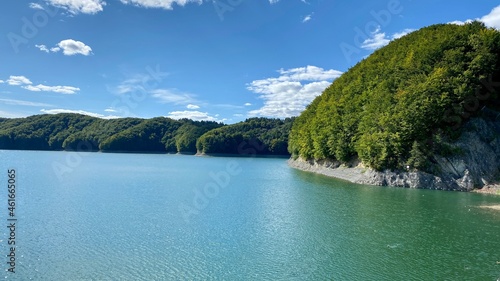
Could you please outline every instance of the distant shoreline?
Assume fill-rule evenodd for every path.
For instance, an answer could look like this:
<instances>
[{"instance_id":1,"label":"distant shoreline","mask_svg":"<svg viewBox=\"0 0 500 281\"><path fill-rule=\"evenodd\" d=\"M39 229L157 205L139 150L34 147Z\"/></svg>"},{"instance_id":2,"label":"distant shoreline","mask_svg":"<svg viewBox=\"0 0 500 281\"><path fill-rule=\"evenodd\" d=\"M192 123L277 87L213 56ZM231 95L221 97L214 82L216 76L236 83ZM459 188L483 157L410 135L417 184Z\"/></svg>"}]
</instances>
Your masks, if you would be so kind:
<instances>
[{"instance_id":1,"label":"distant shoreline","mask_svg":"<svg viewBox=\"0 0 500 281\"><path fill-rule=\"evenodd\" d=\"M202 153L197 153L193 156L206 157L230 157L249 158L281 158L286 159L290 158L290 155L275 155L265 154L267 155L261 154L234 154L214 153L208 153L210 154Z\"/></svg>"},{"instance_id":2,"label":"distant shoreline","mask_svg":"<svg viewBox=\"0 0 500 281\"><path fill-rule=\"evenodd\" d=\"M95 150L91 151L65 150L51 150L29 149L0 149L0 151L33 151L56 152L62 152L85 153L92 153L115 154L113 153L122 154L155 154L178 155L194 156L207 157L230 157L253 158L281 158L286 159L290 158L290 155L270 155L248 154L231 154L217 153L211 154L188 152L178 152L174 153L172 152L150 151L107 151Z\"/></svg>"}]
</instances>

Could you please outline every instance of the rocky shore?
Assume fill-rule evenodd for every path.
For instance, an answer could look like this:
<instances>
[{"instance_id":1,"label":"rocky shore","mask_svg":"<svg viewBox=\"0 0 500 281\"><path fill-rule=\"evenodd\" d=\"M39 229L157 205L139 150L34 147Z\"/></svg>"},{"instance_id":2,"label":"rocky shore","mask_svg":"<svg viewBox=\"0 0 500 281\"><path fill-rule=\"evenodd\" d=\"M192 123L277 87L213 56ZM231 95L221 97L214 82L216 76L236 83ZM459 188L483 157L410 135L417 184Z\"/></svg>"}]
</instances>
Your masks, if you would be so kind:
<instances>
[{"instance_id":1,"label":"rocky shore","mask_svg":"<svg viewBox=\"0 0 500 281\"><path fill-rule=\"evenodd\" d=\"M488 118L472 118L464 125L463 132L457 140L450 144L455 150L461 152L449 157L433 155L435 170L441 171L435 175L420 171L376 171L366 167L354 159L351 163L343 164L333 160L295 159L288 160L290 166L299 169L345 180L355 183L382 186L390 186L425 189L465 191L478 191L483 193L498 194L500 189L498 188L500 181L500 120Z\"/></svg>"}]
</instances>

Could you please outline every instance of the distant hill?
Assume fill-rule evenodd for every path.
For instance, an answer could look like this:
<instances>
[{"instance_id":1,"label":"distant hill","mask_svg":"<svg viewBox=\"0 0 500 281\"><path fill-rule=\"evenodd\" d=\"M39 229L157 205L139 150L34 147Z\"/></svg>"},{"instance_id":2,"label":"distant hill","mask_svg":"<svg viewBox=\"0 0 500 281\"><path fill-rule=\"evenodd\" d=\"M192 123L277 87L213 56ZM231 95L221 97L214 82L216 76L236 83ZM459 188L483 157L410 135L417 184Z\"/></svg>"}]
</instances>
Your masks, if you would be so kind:
<instances>
[{"instance_id":1,"label":"distant hill","mask_svg":"<svg viewBox=\"0 0 500 281\"><path fill-rule=\"evenodd\" d=\"M149 119L131 118L125 118L106 120L78 114L65 114L51 115L37 115L24 118L6 119L0 120L0 149L37 150L78 150L116 152L169 152L196 153L196 139L209 130L223 126L220 122L194 121L187 119L175 120L168 118L161 117Z\"/></svg>"},{"instance_id":2,"label":"distant hill","mask_svg":"<svg viewBox=\"0 0 500 281\"><path fill-rule=\"evenodd\" d=\"M284 121L276 119L254 118L232 125L225 125L221 123L205 121L195 121L187 119L175 120L169 118L159 117L150 119L130 118L123 118L106 120L78 114L65 114L51 115L37 115L24 118L0 118L0 149L37 150L66 150L116 152L147 152L196 154L198 145L200 153L229 154L238 153L238 147L248 152L246 145L256 146L260 149L254 154L288 155L287 146L288 135L291 128L291 118Z\"/></svg>"},{"instance_id":3,"label":"distant hill","mask_svg":"<svg viewBox=\"0 0 500 281\"><path fill-rule=\"evenodd\" d=\"M197 148L200 153L207 154L212 154L227 153L244 156L253 155L290 155L287 150L288 142L288 136L293 123L294 118L288 118L284 120L279 119L259 118L251 118L242 122L227 126L222 127L209 131L201 136L197 142Z\"/></svg>"}]
</instances>

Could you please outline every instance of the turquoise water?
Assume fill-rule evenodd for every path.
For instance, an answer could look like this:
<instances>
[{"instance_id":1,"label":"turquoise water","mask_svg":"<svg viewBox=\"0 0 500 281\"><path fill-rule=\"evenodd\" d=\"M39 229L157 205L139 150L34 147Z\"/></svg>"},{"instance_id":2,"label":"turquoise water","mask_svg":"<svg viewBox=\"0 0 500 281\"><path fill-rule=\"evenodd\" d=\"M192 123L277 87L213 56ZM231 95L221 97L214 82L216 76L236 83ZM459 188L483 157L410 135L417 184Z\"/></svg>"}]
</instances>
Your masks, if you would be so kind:
<instances>
[{"instance_id":1,"label":"turquoise water","mask_svg":"<svg viewBox=\"0 0 500 281\"><path fill-rule=\"evenodd\" d=\"M500 196L463 193L362 186L295 170L288 167L284 159L224 158L145 154L120 154L20 151L0 151L1 181L7 183L7 169L14 168L16 172L16 273L3 272L7 280L418 280L498 280L500 276L500 212L478 206L500 204ZM0 252L4 269L8 268L7 262L9 229L3 227ZM7 226L7 188L0 190L1 221Z\"/></svg>"}]
</instances>

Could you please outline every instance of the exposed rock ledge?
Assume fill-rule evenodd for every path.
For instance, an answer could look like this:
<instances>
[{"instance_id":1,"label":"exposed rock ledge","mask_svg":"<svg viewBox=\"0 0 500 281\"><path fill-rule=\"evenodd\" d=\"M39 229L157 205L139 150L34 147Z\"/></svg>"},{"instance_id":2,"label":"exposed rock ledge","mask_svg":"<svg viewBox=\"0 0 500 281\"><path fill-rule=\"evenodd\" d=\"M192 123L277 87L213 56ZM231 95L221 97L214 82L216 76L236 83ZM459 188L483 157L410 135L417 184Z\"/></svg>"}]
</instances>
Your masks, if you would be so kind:
<instances>
[{"instance_id":1,"label":"exposed rock ledge","mask_svg":"<svg viewBox=\"0 0 500 281\"><path fill-rule=\"evenodd\" d=\"M338 161L322 160L307 160L300 158L295 160L291 159L288 162L290 166L301 170L313 172L349 181L354 183L384 186L392 186L425 189L470 191L499 183L500 173L500 118L496 116L484 116L480 118L471 118L464 126L463 132L457 141L450 145L459 149L461 153L452 157L434 156L435 164L440 173L435 175L420 171L392 171L388 170L380 172L369 168L365 168L361 163L355 161L341 165Z\"/></svg>"}]
</instances>

